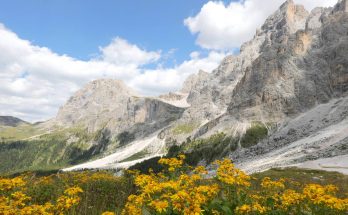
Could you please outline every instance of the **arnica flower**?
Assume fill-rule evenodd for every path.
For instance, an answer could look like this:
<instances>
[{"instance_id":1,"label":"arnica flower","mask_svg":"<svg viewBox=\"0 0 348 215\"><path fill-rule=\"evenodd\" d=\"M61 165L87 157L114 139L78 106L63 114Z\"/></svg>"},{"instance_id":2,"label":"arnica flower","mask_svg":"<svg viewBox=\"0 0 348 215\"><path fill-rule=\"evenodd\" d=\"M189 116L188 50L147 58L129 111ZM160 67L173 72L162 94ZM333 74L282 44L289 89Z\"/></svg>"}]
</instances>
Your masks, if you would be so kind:
<instances>
[{"instance_id":1,"label":"arnica flower","mask_svg":"<svg viewBox=\"0 0 348 215\"><path fill-rule=\"evenodd\" d=\"M166 208L167 210L169 204L168 203L167 201L155 200L153 201L149 204L149 205L154 208L157 212L162 213L162 212L166 211Z\"/></svg>"},{"instance_id":2,"label":"arnica flower","mask_svg":"<svg viewBox=\"0 0 348 215\"><path fill-rule=\"evenodd\" d=\"M168 170L169 172L173 172L178 168L182 167L183 163L184 163L185 155L179 155L178 158L161 158L158 162L159 164L166 165L168 166Z\"/></svg>"},{"instance_id":3,"label":"arnica flower","mask_svg":"<svg viewBox=\"0 0 348 215\"><path fill-rule=\"evenodd\" d=\"M103 212L102 215L115 215L115 213L113 212L106 211L108 212Z\"/></svg>"},{"instance_id":4,"label":"arnica flower","mask_svg":"<svg viewBox=\"0 0 348 215\"><path fill-rule=\"evenodd\" d=\"M235 209L235 212L238 214L246 214L251 212L252 211L252 207L250 205L245 204L241 206L240 206Z\"/></svg>"},{"instance_id":5,"label":"arnica flower","mask_svg":"<svg viewBox=\"0 0 348 215\"><path fill-rule=\"evenodd\" d=\"M305 197L303 194L299 193L298 193L294 190L288 189L284 191L284 192L280 197L281 203L281 207L284 209L286 209L290 207L290 206L299 205L301 202Z\"/></svg>"},{"instance_id":6,"label":"arnica flower","mask_svg":"<svg viewBox=\"0 0 348 215\"><path fill-rule=\"evenodd\" d=\"M20 177L16 177L12 179L2 178L0 178L0 191L7 191L11 190L15 188L19 188L25 186L26 184L27 183L23 180L24 179Z\"/></svg>"},{"instance_id":7,"label":"arnica flower","mask_svg":"<svg viewBox=\"0 0 348 215\"><path fill-rule=\"evenodd\" d=\"M341 211L348 210L348 199L340 199L332 195L337 191L337 187L330 185L324 186L316 184L308 184L304 187L303 192L303 194L314 204L319 205L323 205L328 207L332 209L341 210Z\"/></svg>"},{"instance_id":8,"label":"arnica flower","mask_svg":"<svg viewBox=\"0 0 348 215\"><path fill-rule=\"evenodd\" d=\"M80 187L74 186L76 187L71 187L65 190L64 193L70 196L76 195L83 192L83 191Z\"/></svg>"},{"instance_id":9,"label":"arnica flower","mask_svg":"<svg viewBox=\"0 0 348 215\"><path fill-rule=\"evenodd\" d=\"M250 186L250 180L251 178L247 174L240 170L236 168L235 167L232 162L228 159L224 159L223 161L219 161L215 162L219 166L217 170L217 178L222 182L226 184L231 185Z\"/></svg>"},{"instance_id":10,"label":"arnica flower","mask_svg":"<svg viewBox=\"0 0 348 215\"><path fill-rule=\"evenodd\" d=\"M252 212L254 213L256 212L258 214L265 214L263 213L267 212L267 208L263 206L258 203L254 203L250 205L247 204L243 204L243 205L236 208L235 211L238 214L248 214Z\"/></svg>"},{"instance_id":11,"label":"arnica flower","mask_svg":"<svg viewBox=\"0 0 348 215\"><path fill-rule=\"evenodd\" d=\"M285 179L281 179L272 181L270 178L271 177L266 177L262 179L261 185L262 187L268 189L276 189L278 188L283 189L285 188L284 181L285 183Z\"/></svg>"}]
</instances>

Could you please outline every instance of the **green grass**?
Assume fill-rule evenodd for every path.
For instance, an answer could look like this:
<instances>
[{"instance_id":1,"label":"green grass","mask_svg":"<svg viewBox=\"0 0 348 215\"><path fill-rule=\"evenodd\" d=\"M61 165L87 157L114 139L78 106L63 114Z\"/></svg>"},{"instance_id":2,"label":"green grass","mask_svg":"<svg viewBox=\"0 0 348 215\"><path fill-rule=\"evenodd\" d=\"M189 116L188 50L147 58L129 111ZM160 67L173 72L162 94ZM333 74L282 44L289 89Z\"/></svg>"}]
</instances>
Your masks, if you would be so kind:
<instances>
[{"instance_id":1,"label":"green grass","mask_svg":"<svg viewBox=\"0 0 348 215\"><path fill-rule=\"evenodd\" d=\"M42 133L40 132L45 133L41 131L36 127L32 125L21 125L16 127L12 127L2 126L2 127L0 131L0 140L4 141L8 141L17 140L28 138L35 135Z\"/></svg>"},{"instance_id":2,"label":"green grass","mask_svg":"<svg viewBox=\"0 0 348 215\"><path fill-rule=\"evenodd\" d=\"M96 157L100 154L105 151L110 141L109 140L104 132L98 132L98 134L93 133L89 133L83 128L76 127L62 130L58 130L52 133L46 134L34 139L13 141L7 140L6 143L0 144L0 173L8 173L8 174L25 171L48 170L54 170L80 163ZM91 144L91 141L99 143L97 144ZM70 141L72 136L75 141Z\"/></svg>"},{"instance_id":3,"label":"green grass","mask_svg":"<svg viewBox=\"0 0 348 215\"><path fill-rule=\"evenodd\" d=\"M293 167L291 168L281 168L283 169L277 168L268 170L263 172L252 174L252 176L258 179L261 179L265 177L269 177L273 179L285 178L293 180L302 183L300 184L305 184L314 183L324 185L332 184L336 185L339 189L338 195L343 197L345 193L348 193L348 176L337 172L332 172L319 170L303 169Z\"/></svg>"},{"instance_id":4,"label":"green grass","mask_svg":"<svg viewBox=\"0 0 348 215\"><path fill-rule=\"evenodd\" d=\"M145 150L138 152L129 157L125 159L120 161L121 162L125 162L137 160L143 158L145 158L149 153Z\"/></svg>"},{"instance_id":5,"label":"green grass","mask_svg":"<svg viewBox=\"0 0 348 215\"><path fill-rule=\"evenodd\" d=\"M178 125L174 128L173 129L173 133L176 135L183 134L187 134L193 132L196 127L197 129L197 124L193 123L188 123L190 124L182 124Z\"/></svg>"},{"instance_id":6,"label":"green grass","mask_svg":"<svg viewBox=\"0 0 348 215\"><path fill-rule=\"evenodd\" d=\"M127 176L118 177L114 176L114 172L110 171L93 172L91 171L84 171L82 172L60 173L52 173L46 172L42 175L38 175L37 172L28 172L24 175L31 176L27 178L27 185L24 192L31 197L30 202L34 204L39 204L43 205L47 202L53 202L61 196L67 187L78 186L82 188L83 192L79 195L81 199L79 204L73 210L68 213L63 214L76 215L99 215L106 211L112 211L119 215L126 202L129 195L135 194L136 190L131 177ZM46 176L46 181L44 180L43 176Z\"/></svg>"}]
</instances>

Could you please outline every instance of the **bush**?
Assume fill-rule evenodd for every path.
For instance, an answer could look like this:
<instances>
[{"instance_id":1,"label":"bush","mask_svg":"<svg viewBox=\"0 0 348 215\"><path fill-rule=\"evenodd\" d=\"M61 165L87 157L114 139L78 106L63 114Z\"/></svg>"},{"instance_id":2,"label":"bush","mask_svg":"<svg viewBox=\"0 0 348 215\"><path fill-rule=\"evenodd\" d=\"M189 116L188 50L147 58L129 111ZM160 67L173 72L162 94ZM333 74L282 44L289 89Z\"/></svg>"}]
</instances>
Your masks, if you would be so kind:
<instances>
[{"instance_id":1,"label":"bush","mask_svg":"<svg viewBox=\"0 0 348 215\"><path fill-rule=\"evenodd\" d=\"M187 134L192 132L197 126L196 124L192 123L188 124L182 124L177 126L173 129L173 133L177 135L180 134Z\"/></svg>"},{"instance_id":2,"label":"bush","mask_svg":"<svg viewBox=\"0 0 348 215\"><path fill-rule=\"evenodd\" d=\"M127 144L131 142L135 139L135 135L134 134L127 131L126 131L124 132L123 132L117 135L117 139L120 141L120 145L122 146Z\"/></svg>"},{"instance_id":3,"label":"bush","mask_svg":"<svg viewBox=\"0 0 348 215\"><path fill-rule=\"evenodd\" d=\"M247 130L244 136L242 137L241 141L241 145L243 148L247 148L256 145L257 143L268 135L268 132L267 127L260 123L253 123L251 127Z\"/></svg>"}]
</instances>

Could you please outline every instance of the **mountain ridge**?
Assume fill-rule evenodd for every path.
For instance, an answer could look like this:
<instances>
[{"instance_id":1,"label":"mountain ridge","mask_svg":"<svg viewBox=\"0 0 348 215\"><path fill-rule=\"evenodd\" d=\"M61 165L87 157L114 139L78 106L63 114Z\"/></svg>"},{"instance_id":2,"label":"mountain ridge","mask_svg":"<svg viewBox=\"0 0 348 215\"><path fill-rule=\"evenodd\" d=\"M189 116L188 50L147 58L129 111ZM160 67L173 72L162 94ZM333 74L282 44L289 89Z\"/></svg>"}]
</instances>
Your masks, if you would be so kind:
<instances>
[{"instance_id":1,"label":"mountain ridge","mask_svg":"<svg viewBox=\"0 0 348 215\"><path fill-rule=\"evenodd\" d=\"M0 126L6 126L15 127L22 124L30 124L30 123L16 117L10 116L0 116Z\"/></svg>"}]
</instances>

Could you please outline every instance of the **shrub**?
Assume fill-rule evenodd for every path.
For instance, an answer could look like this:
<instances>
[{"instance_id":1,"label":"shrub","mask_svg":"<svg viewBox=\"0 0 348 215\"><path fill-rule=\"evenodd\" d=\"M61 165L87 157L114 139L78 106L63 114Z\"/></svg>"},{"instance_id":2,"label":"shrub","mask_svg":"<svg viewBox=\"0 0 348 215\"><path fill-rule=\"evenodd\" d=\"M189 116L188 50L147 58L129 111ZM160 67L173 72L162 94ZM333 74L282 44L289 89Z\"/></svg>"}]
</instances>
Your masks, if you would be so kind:
<instances>
[{"instance_id":1,"label":"shrub","mask_svg":"<svg viewBox=\"0 0 348 215\"><path fill-rule=\"evenodd\" d=\"M173 133L177 135L180 134L187 134L192 132L197 126L196 124L192 123L188 124L182 124L177 126L173 129Z\"/></svg>"},{"instance_id":2,"label":"shrub","mask_svg":"<svg viewBox=\"0 0 348 215\"><path fill-rule=\"evenodd\" d=\"M244 136L242 137L241 142L241 146L245 148L247 148L257 144L258 142L267 136L268 132L267 128L263 124L256 122L258 123L253 123L251 127L247 130Z\"/></svg>"}]
</instances>

